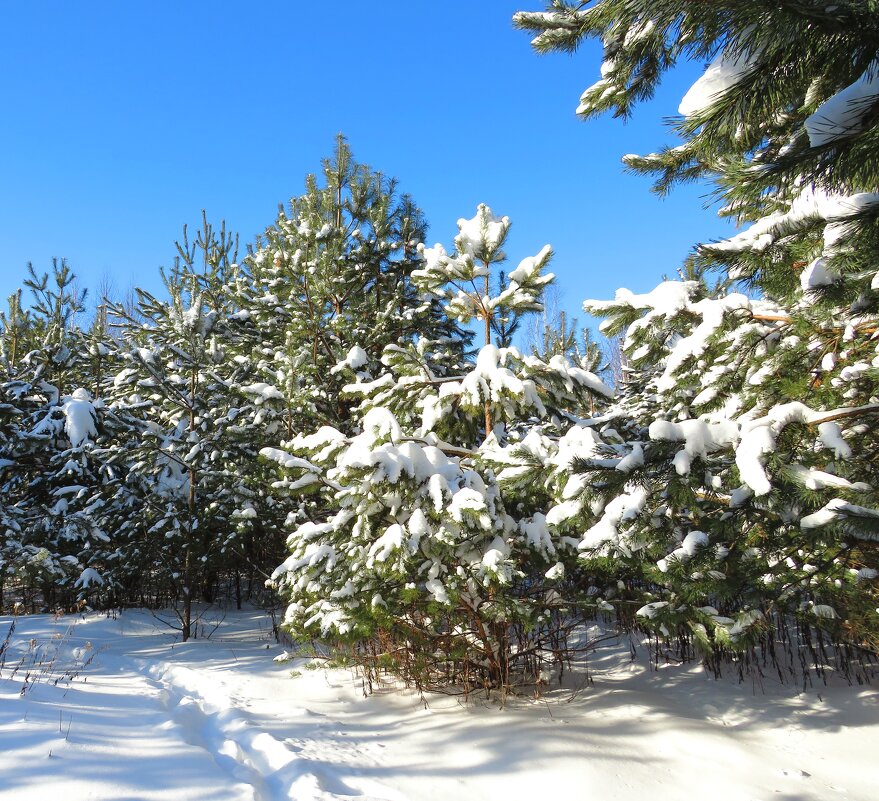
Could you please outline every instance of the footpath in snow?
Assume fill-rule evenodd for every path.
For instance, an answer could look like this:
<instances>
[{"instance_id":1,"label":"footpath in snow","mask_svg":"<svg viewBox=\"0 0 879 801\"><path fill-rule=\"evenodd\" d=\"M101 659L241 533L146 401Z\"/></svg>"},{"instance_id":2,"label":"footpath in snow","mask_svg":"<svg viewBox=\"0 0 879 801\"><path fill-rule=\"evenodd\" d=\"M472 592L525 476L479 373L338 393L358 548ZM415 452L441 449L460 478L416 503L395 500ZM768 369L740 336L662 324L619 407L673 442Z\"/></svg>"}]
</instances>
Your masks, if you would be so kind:
<instances>
[{"instance_id":1,"label":"footpath in snow","mask_svg":"<svg viewBox=\"0 0 879 801\"><path fill-rule=\"evenodd\" d=\"M308 669L308 660L272 661L283 650L272 641L270 620L260 611L250 610L204 620L211 637L181 644L171 631L148 612L126 611L114 620L99 615L0 617L0 644L6 643L0 662L0 800L5 801L161 801L321 801L331 799L402 801L517 801L546 795L577 801L664 801L708 797L715 801L835 801L873 801L879 791L879 692L870 686L782 686L764 679L762 687L712 680L694 666L650 670L646 654L631 662L627 643L600 653L591 660L591 685L577 677L569 687L547 691L542 698L512 698L502 711L492 702L471 698L469 705L449 696L428 696L426 705L415 693L383 690L364 698L360 681L346 670Z\"/></svg>"}]
</instances>

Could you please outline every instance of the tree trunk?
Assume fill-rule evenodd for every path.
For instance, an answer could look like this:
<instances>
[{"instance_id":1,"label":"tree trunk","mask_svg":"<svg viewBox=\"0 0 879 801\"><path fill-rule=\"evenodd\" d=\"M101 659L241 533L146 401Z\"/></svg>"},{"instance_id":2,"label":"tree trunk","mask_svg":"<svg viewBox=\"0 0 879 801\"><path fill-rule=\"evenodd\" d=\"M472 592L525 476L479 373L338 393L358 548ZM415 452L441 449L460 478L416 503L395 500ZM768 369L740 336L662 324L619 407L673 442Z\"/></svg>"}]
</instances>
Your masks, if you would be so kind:
<instances>
[{"instance_id":1,"label":"tree trunk","mask_svg":"<svg viewBox=\"0 0 879 801\"><path fill-rule=\"evenodd\" d=\"M189 640L191 635L191 613L192 609L191 588L191 558L189 546L185 552L184 570L183 601L182 624L182 641L185 642Z\"/></svg>"}]
</instances>

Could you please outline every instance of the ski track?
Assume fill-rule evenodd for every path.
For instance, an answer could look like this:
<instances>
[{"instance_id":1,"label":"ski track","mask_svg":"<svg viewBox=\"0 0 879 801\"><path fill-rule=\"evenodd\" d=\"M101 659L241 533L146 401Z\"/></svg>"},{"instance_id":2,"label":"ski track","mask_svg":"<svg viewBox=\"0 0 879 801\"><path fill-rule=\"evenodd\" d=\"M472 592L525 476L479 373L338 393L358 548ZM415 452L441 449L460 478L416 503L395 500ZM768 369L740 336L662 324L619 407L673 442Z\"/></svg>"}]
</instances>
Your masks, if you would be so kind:
<instances>
[{"instance_id":1,"label":"ski track","mask_svg":"<svg viewBox=\"0 0 879 801\"><path fill-rule=\"evenodd\" d=\"M205 675L186 667L161 663L151 667L143 664L142 671L168 714L168 721L160 727L175 732L184 742L207 752L218 766L234 780L252 787L252 801L329 801L333 799L357 799L361 801L408 801L404 795L360 774L351 765L380 766L357 741L345 738L344 732L323 732L323 738L288 738L282 741L260 727L242 707L243 703L220 681L205 681ZM323 728L331 724L321 723L317 727Z\"/></svg>"}]
</instances>

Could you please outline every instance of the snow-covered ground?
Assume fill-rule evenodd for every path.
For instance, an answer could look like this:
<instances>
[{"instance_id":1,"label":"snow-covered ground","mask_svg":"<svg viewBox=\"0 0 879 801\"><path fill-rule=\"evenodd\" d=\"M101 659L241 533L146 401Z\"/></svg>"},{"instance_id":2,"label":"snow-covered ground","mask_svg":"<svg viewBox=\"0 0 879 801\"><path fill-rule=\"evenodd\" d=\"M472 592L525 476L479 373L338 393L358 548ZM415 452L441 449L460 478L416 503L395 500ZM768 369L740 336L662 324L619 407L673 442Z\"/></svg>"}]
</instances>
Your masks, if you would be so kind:
<instances>
[{"instance_id":1,"label":"snow-covered ground","mask_svg":"<svg viewBox=\"0 0 879 801\"><path fill-rule=\"evenodd\" d=\"M148 612L127 611L115 620L98 615L18 617L0 669L0 800L5 801L86 801L186 801L347 799L509 801L551 797L577 800L710 798L714 801L876 799L879 782L875 745L879 740L879 694L873 687L816 685L806 690L764 681L762 688L709 679L694 666L651 671L642 657L631 663L625 647L613 648L593 659L592 685L550 691L541 698L515 698L503 709L476 698L466 705L449 696L430 696L426 704L415 694L381 689L365 698L359 680L344 670L306 669L307 661L274 662L281 649L270 638L270 623L262 612L228 612L210 638L182 644ZM0 644L14 619L0 617Z\"/></svg>"}]
</instances>

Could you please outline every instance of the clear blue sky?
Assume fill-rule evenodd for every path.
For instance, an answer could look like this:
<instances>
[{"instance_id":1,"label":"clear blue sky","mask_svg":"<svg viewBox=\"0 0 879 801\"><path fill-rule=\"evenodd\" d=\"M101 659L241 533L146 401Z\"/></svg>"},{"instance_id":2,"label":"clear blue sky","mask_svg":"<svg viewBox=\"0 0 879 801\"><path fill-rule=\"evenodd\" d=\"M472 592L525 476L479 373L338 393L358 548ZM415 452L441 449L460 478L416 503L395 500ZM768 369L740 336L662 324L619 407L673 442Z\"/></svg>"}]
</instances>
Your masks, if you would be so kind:
<instances>
[{"instance_id":1,"label":"clear blue sky","mask_svg":"<svg viewBox=\"0 0 879 801\"><path fill-rule=\"evenodd\" d=\"M40 271L50 268L52 256L66 257L84 285L96 290L107 278L119 293L134 285L159 289L158 266L171 264L184 222L197 227L203 207L213 221L223 220L247 242L274 220L278 203L302 192L303 179L330 152L336 132L345 132L357 159L397 178L428 214L430 242L452 243L457 217L472 216L479 201L513 220L508 250L513 263L551 242L566 307L576 314L584 297L611 297L618 285L644 292L675 271L695 242L721 236L730 228L703 207L704 187L682 188L663 201L648 193L648 180L625 174L619 158L626 152L648 152L675 140L663 122L704 65L687 65L666 79L660 94L627 124L610 118L583 122L573 115L580 93L598 77L600 49L590 42L575 55L535 56L526 34L511 28L515 10L543 8L541 0L451 0L441 3L406 0L310 2L153 2L40 2L0 4L0 243L0 294L4 299L24 278L28 260Z\"/></svg>"}]
</instances>

